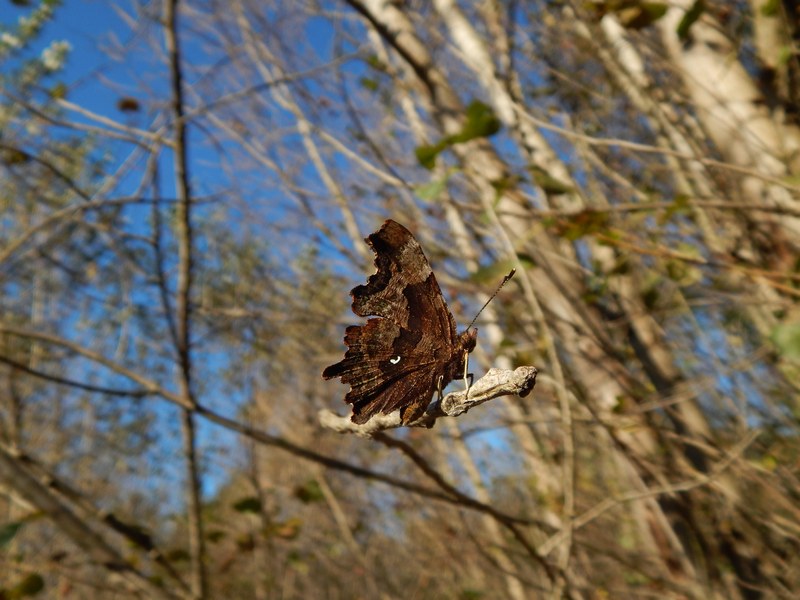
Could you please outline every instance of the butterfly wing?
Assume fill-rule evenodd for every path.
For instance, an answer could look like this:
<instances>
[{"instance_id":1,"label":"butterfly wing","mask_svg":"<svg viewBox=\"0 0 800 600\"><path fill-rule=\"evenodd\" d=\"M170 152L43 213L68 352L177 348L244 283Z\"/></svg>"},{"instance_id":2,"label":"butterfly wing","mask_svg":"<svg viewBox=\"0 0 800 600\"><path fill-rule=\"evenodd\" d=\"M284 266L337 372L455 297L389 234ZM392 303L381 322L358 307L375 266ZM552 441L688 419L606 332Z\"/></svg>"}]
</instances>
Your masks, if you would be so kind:
<instances>
[{"instance_id":1,"label":"butterfly wing","mask_svg":"<svg viewBox=\"0 0 800 600\"><path fill-rule=\"evenodd\" d=\"M453 317L447 307L438 284L420 246L406 228L388 219L379 231L369 236L366 240L375 252L377 272L370 276L366 284L352 289L353 312L360 316L374 316L366 324L347 328L345 338L348 349L342 361L326 368L323 373L324 378L341 377L342 382L352 385L344 401L353 404L353 422L364 423L376 413L387 414L401 408L401 420L405 425L422 415L442 377L442 387L449 382L458 368L459 355L463 353ZM474 348L474 333L471 337Z\"/></svg>"},{"instance_id":2,"label":"butterfly wing","mask_svg":"<svg viewBox=\"0 0 800 600\"><path fill-rule=\"evenodd\" d=\"M370 319L364 326L351 326L346 329L345 339L348 349L342 361L327 368L323 373L324 378L341 377L341 382L350 384L351 388L344 400L353 405L353 422L364 423L377 413L387 414L403 407L401 417L404 423L412 421L420 416L429 402L436 385L435 363L412 358L414 342L419 336L408 330L400 330L388 319Z\"/></svg>"}]
</instances>

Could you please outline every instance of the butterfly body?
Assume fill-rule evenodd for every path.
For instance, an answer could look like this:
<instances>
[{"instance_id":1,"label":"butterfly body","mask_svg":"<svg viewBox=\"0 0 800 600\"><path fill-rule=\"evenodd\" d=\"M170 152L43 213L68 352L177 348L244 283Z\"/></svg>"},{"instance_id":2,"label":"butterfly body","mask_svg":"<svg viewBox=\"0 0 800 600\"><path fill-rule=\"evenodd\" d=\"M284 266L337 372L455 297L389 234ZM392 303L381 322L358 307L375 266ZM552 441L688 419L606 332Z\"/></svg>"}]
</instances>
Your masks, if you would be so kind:
<instances>
[{"instance_id":1,"label":"butterfly body","mask_svg":"<svg viewBox=\"0 0 800 600\"><path fill-rule=\"evenodd\" d=\"M376 254L375 263L378 272L370 276L366 284L355 287L351 292L353 298L352 309L357 316L370 317L365 324L347 327L344 340L348 348L342 361L325 368L323 378L339 377L351 387L344 400L353 405L352 422L365 423L375 414L388 414L399 409L402 423L409 424L423 415L434 393L463 373L467 354L476 347L477 329L469 329L458 335L453 316L446 305L437 281L419 244L405 227L394 221L387 219L382 228L365 239Z\"/></svg>"}]
</instances>

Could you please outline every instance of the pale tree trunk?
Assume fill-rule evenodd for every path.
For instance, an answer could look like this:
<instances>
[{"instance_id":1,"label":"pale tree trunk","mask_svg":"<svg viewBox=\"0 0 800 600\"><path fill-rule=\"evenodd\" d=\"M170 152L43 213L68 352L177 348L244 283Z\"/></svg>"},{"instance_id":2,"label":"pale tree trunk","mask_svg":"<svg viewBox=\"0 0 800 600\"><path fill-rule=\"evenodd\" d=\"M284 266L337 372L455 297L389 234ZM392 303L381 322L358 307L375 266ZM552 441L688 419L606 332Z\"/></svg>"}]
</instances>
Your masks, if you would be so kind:
<instances>
[{"instance_id":1,"label":"pale tree trunk","mask_svg":"<svg viewBox=\"0 0 800 600\"><path fill-rule=\"evenodd\" d=\"M8 389L0 425L3 490L17 506L0 526L3 539L20 531L0 563L99 590L108 571L132 594L203 597L242 585L259 597L350 593L379 597L487 594L562 597L623 594L691 598L793 597L797 582L796 380L777 371L792 361L776 334L798 312L798 165L796 15L785 13L790 2L750 1L752 13L731 19L731 5L690 0L648 4L650 22L630 22L641 2L398 1L180 3L166 0L166 19L138 29L140 18L163 5L136 1L130 66L142 64L136 40L166 39L165 70L142 79L157 82L146 110L115 120L54 96L57 127L136 146L129 160L97 187L50 169L34 189L45 210L26 221L9 200L0 261L10 314L3 316L3 367ZM318 375L353 316L346 310L351 280L371 274L374 256L361 238L388 216L405 222L422 243L460 325L494 288L482 275L489 267L516 266L518 275L484 312L474 361L505 368L534 363L541 371L534 396L481 405L463 422L439 421L439 430L374 433L376 440L320 434L314 412L341 400L341 388L324 385ZM159 441L123 439L105 412L112 401L115 419L137 411L141 399L163 400L184 415L185 511L174 533L151 529L164 522L158 505L139 513L126 474L152 476L163 495L174 494L174 483L125 448L153 448ZM59 146L36 148L31 132L45 122L38 99L8 99L3 89L2 199L16 199ZM223 459L230 482L206 504L200 494L201 456L218 469L216 445L194 430L197 419L253 442L252 481L263 511L259 522L228 507L242 480L241 466ZM120 221L94 209L123 187L143 152L150 167ZM80 551L78 572L38 563L42 524L62 530L52 546ZM461 141L471 97L488 105L502 125L498 134ZM166 198L156 183L164 149L174 157L175 197ZM412 149L441 141L447 145L430 172L419 167ZM172 565L156 544L183 551L188 542L190 560ZM703 13L681 40L676 31L690 6ZM212 536L211 525L222 522L247 538ZM32 117L5 127L6 118L25 102ZM55 203L53 176L69 188L66 207ZM152 225L128 221L149 203ZM215 568L227 549L236 563L228 573ZM487 437L496 446L467 443L461 432ZM671 273L675 265L695 268L695 280ZM119 239L97 251L94 240L118 233ZM102 338L116 331L127 340L116 347ZM206 163L225 171L208 175L194 166ZM538 178L543 173L563 186L560 192ZM81 291L59 289L61 276ZM69 490L58 472L77 482Z\"/></svg>"},{"instance_id":2,"label":"pale tree trunk","mask_svg":"<svg viewBox=\"0 0 800 600\"><path fill-rule=\"evenodd\" d=\"M784 103L791 98L796 91L797 82L793 82L786 54L793 42L792 32L788 30L787 23L792 18L796 19L797 15L788 15L786 7L768 0L750 0L751 12L753 20L753 41L757 56L761 62L760 68L772 87L777 101ZM787 126L789 118L782 104L770 103L773 113L773 118L779 125ZM796 173L799 166L797 156L791 156L789 163L791 172ZM769 15L769 7L776 9Z\"/></svg>"},{"instance_id":3,"label":"pale tree trunk","mask_svg":"<svg viewBox=\"0 0 800 600\"><path fill-rule=\"evenodd\" d=\"M537 474L544 492L550 491L554 493L561 489L561 484L548 465L540 459L539 445L528 426L523 424L527 417L518 404L513 401L506 404L505 408L512 423L511 428L523 451L523 458L528 464L529 471ZM465 226L464 220L457 207L450 203L445 203L446 219L451 230L457 250L469 272L475 272L479 268L478 253ZM398 86L399 103L404 107L404 114L419 145L429 141L426 128L413 104L414 100L406 91L406 86ZM487 324L481 326L481 338L491 348L499 345L503 337L502 329L497 325L497 316L491 303L485 310ZM389 55L380 41L375 30L370 30L370 38L373 47L382 61L394 69ZM508 369L513 367L506 357L500 356L496 362L496 367ZM413 73L407 73L407 79L413 82L407 87L417 87L419 83ZM560 523L560 519L554 514L548 512L546 518ZM403 205L413 210L413 204L407 203ZM478 298L482 303L488 296Z\"/></svg>"},{"instance_id":4,"label":"pale tree trunk","mask_svg":"<svg viewBox=\"0 0 800 600\"><path fill-rule=\"evenodd\" d=\"M522 105L514 100L501 83L493 77L494 69L489 53L485 50L481 38L451 0L439 0L436 5L465 58L465 64L472 68L478 79L482 82L498 113L512 131L518 133L521 147L529 150L528 159L563 181L570 181L570 174L565 165L559 160L541 135L530 126L531 119ZM642 361L651 367L651 375L664 395L676 393L675 384L680 378L667 352L668 345L661 339L661 331L644 309L636 288L630 277L620 275L612 278L617 284L612 288L619 298L619 306L628 313L633 333L639 338L641 351L650 354ZM684 429L690 429L693 435L701 435L703 439L710 439L709 429L702 414L692 402L680 404L677 410L679 419ZM611 270L615 259L610 249L592 243L592 253ZM559 208L566 210L587 206L580 196L567 194L559 197ZM628 470L625 466L627 459L620 457L622 470ZM674 536L667 536L673 543L673 549L678 550ZM569 408L562 404L562 412L567 416ZM687 562L683 561L684 567L694 574ZM587 389L593 389L593 382L586 382ZM649 532L642 532L644 540L649 538ZM540 297L553 297L545 291ZM649 445L648 454L654 450L654 445ZM575 317L565 315L566 319L575 321ZM638 523L646 523L648 519L638 519ZM651 509L661 512L654 504ZM537 277L537 286L541 284L541 279ZM598 319L597 330L602 327ZM660 520L662 525L666 525L666 520ZM569 430L567 421L565 431Z\"/></svg>"},{"instance_id":5,"label":"pale tree trunk","mask_svg":"<svg viewBox=\"0 0 800 600\"><path fill-rule=\"evenodd\" d=\"M564 268L564 256L577 263L577 258L563 241L557 242L540 233L533 238L533 253L540 268L536 273L535 285L523 274L522 285L532 307L538 304L533 298L539 299L561 345L574 363L572 374L577 376L590 404L601 416L626 394L620 383L628 379L627 367L615 361L604 349L613 346L604 334L603 316L581 305L577 298L584 285L576 273ZM469 67L483 85L498 115L512 132L516 133L531 162L569 182L568 171L540 136L528 124L534 121L493 76L494 66L480 39L454 3L442 0L434 4ZM462 123L452 115L463 114L463 106L415 35L413 26L395 6L377 2L354 3L381 31L386 33L407 64L409 77L418 77L420 94L446 135L456 135ZM662 331L641 302L635 281L628 276L615 276L613 287L618 305L629 317L633 342L645 370L661 396L693 396L692 388L683 383ZM504 179L508 172L487 143L478 141L452 148L463 162L465 175L476 189L486 213L498 215L496 223L509 237L500 244L505 252L519 251L512 240L525 238L531 225L519 216L520 197L507 190L495 205L496 191L490 183ZM669 413L679 434L688 442L684 449L692 468L706 471L711 467L696 446L711 441L710 428L701 410L691 401L678 403ZM649 426L645 422L635 436L622 431L614 434L618 442L622 440L641 457L655 454L658 442L646 433ZM684 573L690 581L696 577L674 535L664 532L658 539L670 541L675 556L683 557ZM580 196L568 194L556 201L560 210L588 206ZM601 264L613 265L613 256L609 249L590 243L589 247ZM624 468L629 458L621 456L620 470L637 479L636 470ZM729 498L737 500L740 496L729 480L727 486ZM562 413L568 422L569 404L561 400ZM661 518L649 522L667 526L667 519ZM654 501L650 507L659 514L662 510ZM555 369L557 387L564 384ZM547 260L554 255L562 256L561 261ZM642 539L650 536L642 531ZM551 367L560 363L556 358Z\"/></svg>"},{"instance_id":6,"label":"pale tree trunk","mask_svg":"<svg viewBox=\"0 0 800 600\"><path fill-rule=\"evenodd\" d=\"M787 191L780 178L797 171L797 154L800 149L800 129L781 121L782 115L771 113L762 94L736 56L736 49L721 31L721 27L707 12L691 27L688 42L682 42L675 31L692 3L687 0L676 1L659 24L663 42L682 79L705 130L713 140L717 148L731 165L752 171L753 175L744 174L741 183L741 197L755 205L798 208L797 201ZM800 239L800 219L791 216L778 219L774 224L796 247L796 240ZM775 60L774 49L760 47L769 53L768 60ZM762 17L760 30L767 26Z\"/></svg>"},{"instance_id":7,"label":"pale tree trunk","mask_svg":"<svg viewBox=\"0 0 800 600\"><path fill-rule=\"evenodd\" d=\"M515 566L505 549L506 544L503 535L502 529L496 520L487 515L481 519L487 538L492 545L484 550L495 560L502 573L505 584L505 596L517 600L523 600L528 596L521 582ZM475 492L475 497L482 502L492 504L492 499L482 480L479 470L469 449L460 434L457 424L448 420L447 431L450 436L447 449L442 441L437 444L442 449L441 456L446 457L454 455L460 467L466 471L469 480ZM545 587L547 582L537 581L538 585ZM447 468L443 465L439 467L444 471Z\"/></svg>"},{"instance_id":8,"label":"pale tree trunk","mask_svg":"<svg viewBox=\"0 0 800 600\"><path fill-rule=\"evenodd\" d=\"M291 89L287 85L277 84L271 88L271 93L278 105L291 112L296 119L296 127L301 136L309 158L320 178L328 189L340 212L348 234L361 258L366 259L369 253L368 248L358 242L361 236L352 210L352 206L330 172L320 153L312 136L312 126L292 97ZM243 10L242 2L238 1L232 4L236 15L236 22L240 29L245 42L244 47L254 65L265 82L276 81L286 75L269 50L252 30L251 26ZM322 229L326 229L325 223L317 220Z\"/></svg>"},{"instance_id":9,"label":"pale tree trunk","mask_svg":"<svg viewBox=\"0 0 800 600\"><path fill-rule=\"evenodd\" d=\"M684 155L694 154L697 146L669 117L675 113L669 105L654 98L647 92L654 84L644 70L643 61L634 45L627 39L625 31L614 17L606 15L599 24L611 51L598 42L596 47L606 67L614 76L640 111L650 117L659 142L667 152L676 151ZM692 396L691 383L681 381L681 375L669 350L669 345L663 338L663 330L637 300L630 304L631 299L638 297L634 289L629 289L620 295L626 299L632 329L643 352L648 353L646 362L650 367L651 377L663 395ZM700 205L692 209L710 250L717 252L731 252L730 240L740 239L745 233L743 225L723 211L709 212ZM714 186L700 160L682 162L668 154L665 159L672 165L678 189L684 193L702 198L715 198ZM756 291L764 301L744 307L753 321L762 325L760 329L767 332L775 317L763 307L776 299L775 290L765 281L756 278ZM705 417L693 402L679 404L680 418L690 434L708 442L714 438ZM601 40L581 21L575 21L576 30L587 40ZM731 499L738 500L740 496L734 481L727 481L723 489ZM631 279L614 277L617 286L631 287ZM684 176L685 169L689 171L689 177ZM719 233L725 231L725 239Z\"/></svg>"},{"instance_id":10,"label":"pale tree trunk","mask_svg":"<svg viewBox=\"0 0 800 600\"><path fill-rule=\"evenodd\" d=\"M541 268L536 272L535 285L524 273L521 279L526 298L538 298L555 327L553 338L557 337L576 365L572 372L581 378L582 389L590 398L591 405L609 410L625 392L618 384L626 379L626 368L609 360L603 349L601 318L585 309L577 310L582 304L576 299L584 285L573 271L565 266L563 260L552 261L552 257L570 253L564 242L556 243L539 233L534 239L534 248L530 249ZM463 114L464 108L447 83L446 77L435 68L422 43L416 39L412 26L403 13L393 6L378 2L355 3L380 30L393 33L392 40L407 61L409 72L420 76L418 88L427 91L422 97L440 124L444 134L455 135L463 124L452 115ZM503 195L494 208L496 190L490 182L501 180L506 174L505 167L486 142L479 141L453 148L463 163L465 173L478 192L485 210L490 214L502 215L497 223L508 234L502 250L514 252L513 239L527 239L530 225L526 220L508 216L521 204L512 191ZM630 444L643 445L637 453L647 455L654 449L654 442L642 436L647 427L632 435L620 433ZM530 131L528 138L538 145L541 152L547 147ZM556 387L557 393L566 391L562 379ZM562 411L566 415L568 402L561 401ZM485 73L487 65L479 64L475 68ZM634 470L622 468L627 475L634 475ZM474 62L480 59L480 53L470 56ZM464 21L458 23L463 36ZM642 530L641 535L649 538L649 532ZM559 362L556 358L552 366L557 367ZM620 455L623 464L628 460ZM653 510L659 510L656 503Z\"/></svg>"}]
</instances>

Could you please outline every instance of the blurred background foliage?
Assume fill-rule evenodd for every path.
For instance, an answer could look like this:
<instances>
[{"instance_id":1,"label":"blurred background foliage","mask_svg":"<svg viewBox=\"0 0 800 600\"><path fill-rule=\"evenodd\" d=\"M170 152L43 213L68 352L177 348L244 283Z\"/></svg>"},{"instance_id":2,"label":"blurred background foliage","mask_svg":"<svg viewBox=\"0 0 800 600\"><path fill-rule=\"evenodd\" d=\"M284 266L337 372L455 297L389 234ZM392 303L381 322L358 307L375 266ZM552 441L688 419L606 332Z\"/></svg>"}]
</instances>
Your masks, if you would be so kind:
<instances>
[{"instance_id":1,"label":"blurred background foliage","mask_svg":"<svg viewBox=\"0 0 800 600\"><path fill-rule=\"evenodd\" d=\"M119 1L3 0L0 31L0 597L375 598L795 598L800 592L800 215L798 7L788 0L696 1L445 0ZM343 386L320 379L321 369L341 357L343 328L355 322L346 292L373 271L372 255L362 240L388 217L404 223L421 242L459 324L466 325L510 266L519 273L481 316L473 371L533 364L541 372L532 397L498 399L430 430L406 429L364 439L335 433L320 425L319 410L345 411Z\"/></svg>"}]
</instances>

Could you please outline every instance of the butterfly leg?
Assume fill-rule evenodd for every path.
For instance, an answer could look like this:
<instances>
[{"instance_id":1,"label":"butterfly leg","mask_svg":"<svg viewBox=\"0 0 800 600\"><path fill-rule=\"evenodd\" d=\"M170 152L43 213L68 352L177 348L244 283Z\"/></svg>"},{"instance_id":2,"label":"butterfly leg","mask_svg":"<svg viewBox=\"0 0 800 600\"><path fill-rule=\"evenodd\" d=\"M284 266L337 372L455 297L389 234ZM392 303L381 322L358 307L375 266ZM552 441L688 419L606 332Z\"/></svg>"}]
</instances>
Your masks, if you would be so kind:
<instances>
[{"instance_id":1,"label":"butterfly leg","mask_svg":"<svg viewBox=\"0 0 800 600\"><path fill-rule=\"evenodd\" d=\"M437 398L440 403L443 397L442 390L442 385L443 377L441 374L438 378L437 383Z\"/></svg>"},{"instance_id":2,"label":"butterfly leg","mask_svg":"<svg viewBox=\"0 0 800 600\"><path fill-rule=\"evenodd\" d=\"M469 395L469 391L472 385L473 381L473 374L468 372L469 360L469 353L467 352L465 353L464 368L464 377L463 377L465 384L465 396L468 400Z\"/></svg>"}]
</instances>

